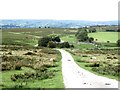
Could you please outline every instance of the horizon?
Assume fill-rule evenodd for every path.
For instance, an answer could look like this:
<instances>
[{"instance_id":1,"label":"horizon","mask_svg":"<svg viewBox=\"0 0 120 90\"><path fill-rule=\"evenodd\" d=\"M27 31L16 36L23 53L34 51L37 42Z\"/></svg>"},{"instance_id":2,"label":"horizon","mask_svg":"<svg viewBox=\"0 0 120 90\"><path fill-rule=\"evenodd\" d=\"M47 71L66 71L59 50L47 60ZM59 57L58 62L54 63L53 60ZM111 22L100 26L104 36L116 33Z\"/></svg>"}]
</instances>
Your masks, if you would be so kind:
<instances>
[{"instance_id":1,"label":"horizon","mask_svg":"<svg viewBox=\"0 0 120 90\"><path fill-rule=\"evenodd\" d=\"M69 20L71 19L68 20L64 19L66 20L54 19L0 19L0 21L5 20L3 21L11 20L15 21L13 20L27 20L25 21L29 20L33 20L37 21L42 20L47 20L60 21L81 21L94 22L107 22L120 21L120 20L114 20L102 21L98 21L86 20Z\"/></svg>"}]
</instances>

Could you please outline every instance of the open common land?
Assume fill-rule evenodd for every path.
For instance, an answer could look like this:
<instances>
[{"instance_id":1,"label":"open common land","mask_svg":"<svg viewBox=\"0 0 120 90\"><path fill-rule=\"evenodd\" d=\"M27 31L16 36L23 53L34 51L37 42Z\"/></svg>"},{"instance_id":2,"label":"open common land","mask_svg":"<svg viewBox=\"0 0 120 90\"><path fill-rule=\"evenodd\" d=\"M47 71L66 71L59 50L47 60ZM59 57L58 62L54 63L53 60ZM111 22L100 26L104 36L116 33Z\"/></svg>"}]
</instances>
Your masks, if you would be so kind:
<instances>
[{"instance_id":1,"label":"open common land","mask_svg":"<svg viewBox=\"0 0 120 90\"><path fill-rule=\"evenodd\" d=\"M119 48L116 43L118 39L118 32L107 32L104 30L112 29L112 30L117 28L113 26L105 26L101 27L95 27L97 31L98 32L92 33L88 33L89 37L93 37L95 42L96 43L86 43L80 42L76 39L75 34L77 31L77 29L59 28L23 28L5 29L1 30L2 32L2 43L0 51L0 56L2 59L2 63L1 61L2 67L2 78L2 83L0 83L0 87L5 88L25 88L23 87L32 88L60 88L64 88L61 69L61 54L57 51L54 49L42 47L35 47L35 45L39 43L38 42L39 38L52 34L54 34L59 35L62 41L64 41L69 42L69 43L74 45L74 48L63 48L66 50L71 53L71 54L79 66L93 73L118 80L120 64L118 60L118 52Z\"/></svg>"}]
</instances>

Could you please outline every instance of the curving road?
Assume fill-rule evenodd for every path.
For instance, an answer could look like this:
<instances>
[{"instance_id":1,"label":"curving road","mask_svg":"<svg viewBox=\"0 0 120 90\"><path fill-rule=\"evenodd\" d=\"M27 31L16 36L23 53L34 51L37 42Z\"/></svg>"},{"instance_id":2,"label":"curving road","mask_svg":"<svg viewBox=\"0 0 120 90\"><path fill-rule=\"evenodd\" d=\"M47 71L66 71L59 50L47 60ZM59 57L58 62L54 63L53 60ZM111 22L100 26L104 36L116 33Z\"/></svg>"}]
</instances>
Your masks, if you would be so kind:
<instances>
[{"instance_id":1,"label":"curving road","mask_svg":"<svg viewBox=\"0 0 120 90\"><path fill-rule=\"evenodd\" d=\"M98 76L92 73L85 70L80 67L75 63L73 57L70 55L71 54L65 51L66 50L58 49L61 53L62 57L62 71L63 77L65 88L118 88L118 81L111 79L105 78L107 77Z\"/></svg>"}]
</instances>

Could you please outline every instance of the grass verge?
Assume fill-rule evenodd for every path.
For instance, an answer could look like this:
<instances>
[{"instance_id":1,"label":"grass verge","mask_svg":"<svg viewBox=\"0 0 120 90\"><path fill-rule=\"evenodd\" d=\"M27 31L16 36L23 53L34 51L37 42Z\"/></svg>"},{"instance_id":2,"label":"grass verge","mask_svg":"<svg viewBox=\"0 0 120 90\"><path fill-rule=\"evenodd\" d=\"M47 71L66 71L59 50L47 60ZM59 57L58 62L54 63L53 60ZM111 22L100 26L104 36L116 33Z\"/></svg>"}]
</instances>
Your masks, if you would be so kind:
<instances>
[{"instance_id":1,"label":"grass verge","mask_svg":"<svg viewBox=\"0 0 120 90\"><path fill-rule=\"evenodd\" d=\"M81 57L80 56L72 55L76 63L82 68L95 74L99 76L103 76L108 78L113 79L119 80L120 79L116 76L108 75L104 75L96 72L92 70L92 67L87 67L85 66L90 64L91 63L81 62L80 61Z\"/></svg>"}]
</instances>

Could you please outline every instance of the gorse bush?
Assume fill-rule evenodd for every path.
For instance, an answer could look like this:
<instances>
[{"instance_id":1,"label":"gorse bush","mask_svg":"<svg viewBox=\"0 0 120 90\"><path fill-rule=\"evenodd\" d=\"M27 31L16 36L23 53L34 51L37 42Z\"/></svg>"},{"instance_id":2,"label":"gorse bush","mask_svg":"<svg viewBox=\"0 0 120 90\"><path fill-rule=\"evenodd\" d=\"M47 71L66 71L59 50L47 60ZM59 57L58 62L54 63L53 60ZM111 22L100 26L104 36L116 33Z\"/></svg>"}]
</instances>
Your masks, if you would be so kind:
<instances>
[{"instance_id":1,"label":"gorse bush","mask_svg":"<svg viewBox=\"0 0 120 90\"><path fill-rule=\"evenodd\" d=\"M15 70L21 70L22 64L19 62L15 64Z\"/></svg>"},{"instance_id":2,"label":"gorse bush","mask_svg":"<svg viewBox=\"0 0 120 90\"><path fill-rule=\"evenodd\" d=\"M21 70L22 64L22 62L20 62L24 59L22 57L16 56L7 56L3 55L2 58L2 71L11 70Z\"/></svg>"},{"instance_id":3,"label":"gorse bush","mask_svg":"<svg viewBox=\"0 0 120 90\"><path fill-rule=\"evenodd\" d=\"M4 55L2 56L1 57L3 62L8 61L19 61L23 60L23 58L19 56L10 56Z\"/></svg>"},{"instance_id":4,"label":"gorse bush","mask_svg":"<svg viewBox=\"0 0 120 90\"><path fill-rule=\"evenodd\" d=\"M3 62L1 63L2 69L2 71L10 70L14 67L9 63L11 62Z\"/></svg>"},{"instance_id":5,"label":"gorse bush","mask_svg":"<svg viewBox=\"0 0 120 90\"><path fill-rule=\"evenodd\" d=\"M34 79L39 80L41 80L51 78L54 76L53 72L49 71L47 71L41 72L40 70L36 70L36 72L34 73L30 73L26 72L23 74L15 74L11 76L11 80L14 81L23 80L27 79L28 81L29 79L32 80L30 79L36 80Z\"/></svg>"}]
</instances>

